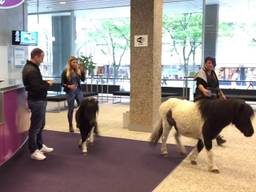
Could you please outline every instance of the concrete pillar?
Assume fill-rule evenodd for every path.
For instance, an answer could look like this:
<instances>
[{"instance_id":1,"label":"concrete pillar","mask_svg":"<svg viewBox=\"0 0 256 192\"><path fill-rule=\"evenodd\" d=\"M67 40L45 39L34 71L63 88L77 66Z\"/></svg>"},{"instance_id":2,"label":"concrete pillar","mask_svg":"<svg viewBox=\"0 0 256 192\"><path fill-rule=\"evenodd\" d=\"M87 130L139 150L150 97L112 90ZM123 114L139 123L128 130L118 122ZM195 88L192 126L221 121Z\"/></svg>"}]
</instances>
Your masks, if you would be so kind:
<instances>
[{"instance_id":1,"label":"concrete pillar","mask_svg":"<svg viewBox=\"0 0 256 192\"><path fill-rule=\"evenodd\" d=\"M76 56L79 56L77 55L76 55L75 48L76 44L75 46L76 34L76 19L75 12L73 11L71 11L71 36L70 40L71 48L71 55Z\"/></svg>"},{"instance_id":2,"label":"concrete pillar","mask_svg":"<svg viewBox=\"0 0 256 192\"><path fill-rule=\"evenodd\" d=\"M219 5L217 4L211 4L207 5L206 3L205 8L205 16L204 35L204 57L210 56L215 57L216 57L216 46L218 29Z\"/></svg>"},{"instance_id":3,"label":"concrete pillar","mask_svg":"<svg viewBox=\"0 0 256 192\"><path fill-rule=\"evenodd\" d=\"M53 36L55 37L55 41L53 43L53 75L56 76L60 76L65 67L66 67L68 58L71 56L72 50L72 41L71 43L72 37L72 16L53 16L52 19L52 24Z\"/></svg>"},{"instance_id":4,"label":"concrete pillar","mask_svg":"<svg viewBox=\"0 0 256 192\"><path fill-rule=\"evenodd\" d=\"M143 131L151 131L157 121L159 115L158 110L161 100L161 57L162 35L162 12L163 0L131 0L131 83L131 89L129 121L128 127L130 130Z\"/></svg>"}]
</instances>

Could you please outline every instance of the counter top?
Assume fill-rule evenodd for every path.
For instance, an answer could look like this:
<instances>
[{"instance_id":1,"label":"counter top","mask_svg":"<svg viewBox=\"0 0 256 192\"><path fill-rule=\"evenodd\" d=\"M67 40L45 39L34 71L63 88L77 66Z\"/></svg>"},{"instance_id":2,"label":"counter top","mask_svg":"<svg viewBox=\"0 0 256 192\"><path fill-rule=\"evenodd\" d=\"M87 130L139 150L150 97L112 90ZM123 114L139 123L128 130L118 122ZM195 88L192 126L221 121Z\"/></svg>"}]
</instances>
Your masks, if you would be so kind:
<instances>
[{"instance_id":1,"label":"counter top","mask_svg":"<svg viewBox=\"0 0 256 192\"><path fill-rule=\"evenodd\" d=\"M21 80L7 79L9 80L4 80L2 81L1 79L0 84L0 92L3 91L19 87L23 87L22 81Z\"/></svg>"}]
</instances>

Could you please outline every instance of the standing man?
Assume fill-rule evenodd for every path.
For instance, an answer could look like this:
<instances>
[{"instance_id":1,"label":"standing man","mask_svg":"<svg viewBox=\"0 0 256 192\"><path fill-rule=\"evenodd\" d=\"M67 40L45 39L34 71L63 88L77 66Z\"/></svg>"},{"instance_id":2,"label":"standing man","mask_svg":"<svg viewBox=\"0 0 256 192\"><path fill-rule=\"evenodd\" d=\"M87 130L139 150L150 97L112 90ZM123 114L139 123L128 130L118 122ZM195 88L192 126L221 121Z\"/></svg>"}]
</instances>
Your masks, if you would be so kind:
<instances>
[{"instance_id":1,"label":"standing man","mask_svg":"<svg viewBox=\"0 0 256 192\"><path fill-rule=\"evenodd\" d=\"M54 149L47 146L43 144L42 131L45 125L45 117L47 101L46 102L47 91L49 87L54 83L50 80L46 81L43 81L39 66L43 61L44 57L44 52L38 48L34 48L31 53L31 60L28 60L26 64L23 69L22 74L23 83L27 92L28 96L28 105L31 111L31 119L29 133L28 144L32 159L39 160L43 160L46 158L45 154L53 151Z\"/></svg>"}]
</instances>

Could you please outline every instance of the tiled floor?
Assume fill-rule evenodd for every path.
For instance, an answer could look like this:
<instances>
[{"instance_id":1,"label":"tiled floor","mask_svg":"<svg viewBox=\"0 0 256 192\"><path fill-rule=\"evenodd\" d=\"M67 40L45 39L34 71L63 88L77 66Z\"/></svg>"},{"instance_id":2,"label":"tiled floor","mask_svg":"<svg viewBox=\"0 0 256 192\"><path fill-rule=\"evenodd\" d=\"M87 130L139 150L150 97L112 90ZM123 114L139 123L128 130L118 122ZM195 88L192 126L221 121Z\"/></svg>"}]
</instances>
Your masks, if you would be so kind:
<instances>
[{"instance_id":1,"label":"tiled floor","mask_svg":"<svg viewBox=\"0 0 256 192\"><path fill-rule=\"evenodd\" d=\"M186 159L156 187L154 191L159 192L186 192L184 191L193 192L254 192L256 188L256 184L255 180L256 176L256 136L249 138L245 138L237 129L232 126L227 126L222 133L227 141L224 147L218 147L214 141L214 153L217 165L220 169L220 174L211 173L207 171L206 152L202 151L199 157L197 166L194 166L189 163L188 159ZM106 136L139 140L148 140L150 133L130 131L123 128L123 113L130 109L128 104L101 104L98 121L101 135ZM66 111L62 111L59 113L48 112L47 115L46 129L61 131L68 131ZM183 144L193 145L197 142L188 138L182 137ZM174 143L172 132L168 141L170 143ZM49 109L53 107L54 103L49 105ZM254 125L256 125L256 120L254 120ZM172 158L170 153L168 158Z\"/></svg>"}]
</instances>

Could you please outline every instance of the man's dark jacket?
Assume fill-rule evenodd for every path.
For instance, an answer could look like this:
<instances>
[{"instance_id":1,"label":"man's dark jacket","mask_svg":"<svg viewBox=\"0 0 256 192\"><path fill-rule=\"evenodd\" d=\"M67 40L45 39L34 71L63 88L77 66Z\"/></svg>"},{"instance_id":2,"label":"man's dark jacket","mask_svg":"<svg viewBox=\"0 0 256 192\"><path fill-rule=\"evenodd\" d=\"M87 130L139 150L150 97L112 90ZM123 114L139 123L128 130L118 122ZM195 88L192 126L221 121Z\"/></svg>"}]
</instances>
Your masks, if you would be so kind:
<instances>
[{"instance_id":1,"label":"man's dark jacket","mask_svg":"<svg viewBox=\"0 0 256 192\"><path fill-rule=\"evenodd\" d=\"M38 65L31 62L32 61L27 61L27 62L22 71L22 75L23 83L27 92L28 92L28 100L38 101L41 100L46 100L47 92L49 85L47 82L42 79L42 76Z\"/></svg>"}]
</instances>

